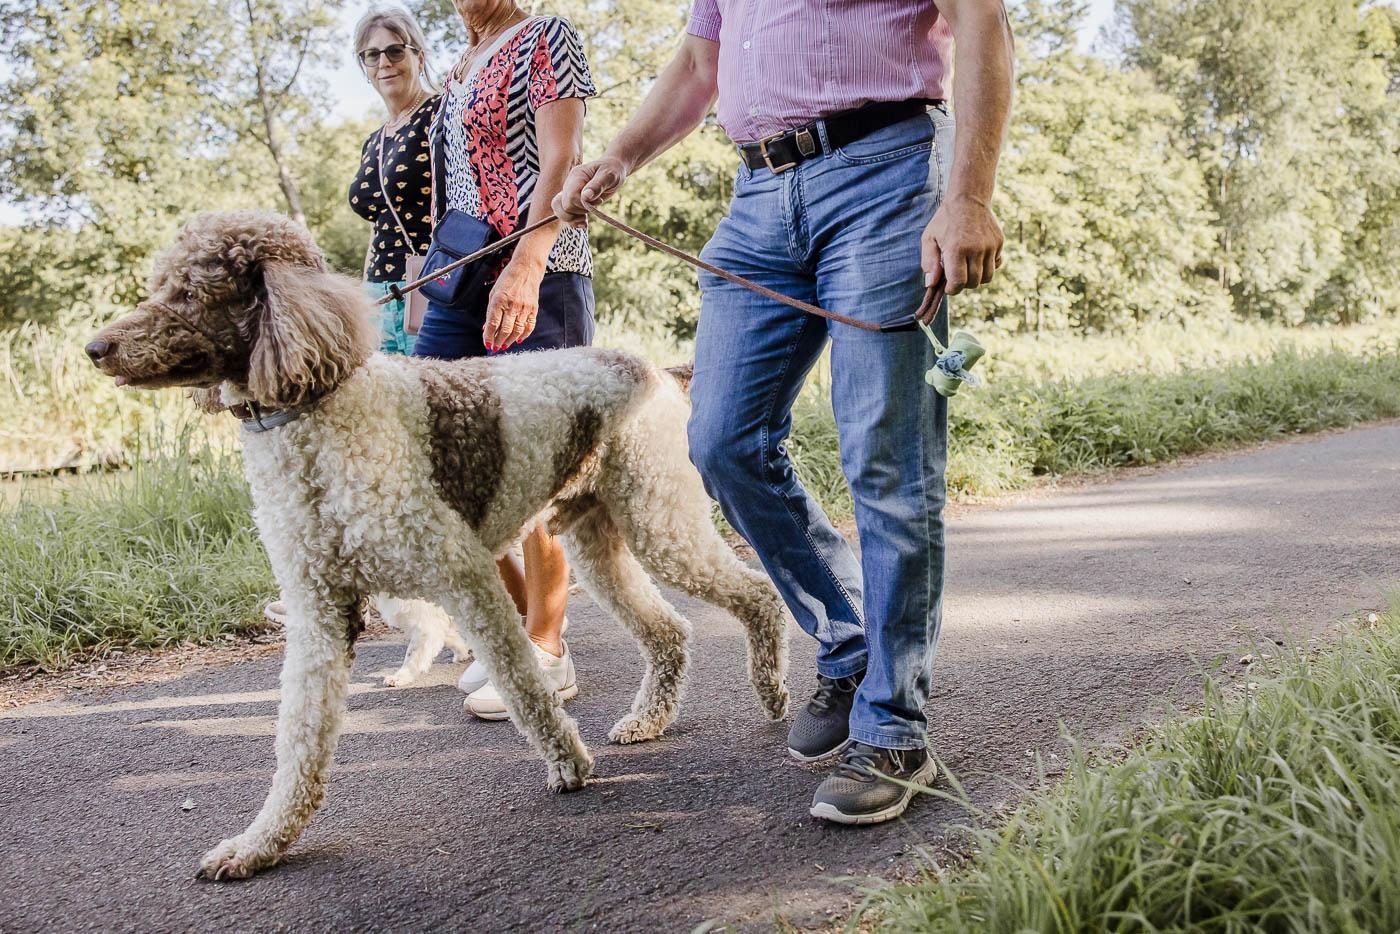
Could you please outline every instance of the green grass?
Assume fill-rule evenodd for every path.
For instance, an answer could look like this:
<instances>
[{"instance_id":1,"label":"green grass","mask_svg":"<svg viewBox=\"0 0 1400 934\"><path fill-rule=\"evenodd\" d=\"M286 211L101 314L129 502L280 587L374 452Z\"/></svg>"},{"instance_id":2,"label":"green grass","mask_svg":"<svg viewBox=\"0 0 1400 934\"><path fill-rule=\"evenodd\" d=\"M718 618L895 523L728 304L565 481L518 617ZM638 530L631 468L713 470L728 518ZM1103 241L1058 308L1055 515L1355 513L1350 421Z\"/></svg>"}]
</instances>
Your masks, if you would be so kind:
<instances>
[{"instance_id":1,"label":"green grass","mask_svg":"<svg viewBox=\"0 0 1400 934\"><path fill-rule=\"evenodd\" d=\"M126 471L53 485L26 485L11 503L0 505L0 669L30 662L54 669L114 645L150 648L186 641L200 642L263 625L258 607L275 590L268 562L251 521L249 497L237 453L204 446L192 457L188 433Z\"/></svg>"},{"instance_id":2,"label":"green grass","mask_svg":"<svg viewBox=\"0 0 1400 934\"><path fill-rule=\"evenodd\" d=\"M924 881L873 894L860 920L890 931L1084 932L1195 931L1359 932L1400 931L1400 615L1394 611L1371 630L1362 630L1319 657L1290 656L1276 677L1257 677L1258 688L1241 696L1209 681L1201 713L1169 721L1113 762L1094 764L1078 749L1062 784L1030 800L999 826L969 828L969 856L960 864L930 871Z\"/></svg>"},{"instance_id":3,"label":"green grass","mask_svg":"<svg viewBox=\"0 0 1400 934\"><path fill-rule=\"evenodd\" d=\"M1388 343L1377 340L1356 349L1282 350L1268 359L1248 359L1206 368L1186 368L1154 375L1111 373L1074 380L1039 381L1005 374L977 390L964 390L950 402L948 486L954 498L978 498L1025 487L1040 477L1091 473L1117 467L1151 464L1198 452L1400 415L1400 339ZM841 478L832 411L820 392L804 395L795 414L792 448L801 475L835 518L850 516L852 502Z\"/></svg>"},{"instance_id":4,"label":"green grass","mask_svg":"<svg viewBox=\"0 0 1400 934\"><path fill-rule=\"evenodd\" d=\"M1015 335L983 334L992 351L978 366L993 383L1011 377L1038 382L1066 378L1074 380L1116 374L1139 376L1172 374L1187 368L1214 368L1247 362L1266 361L1285 351L1308 353L1336 349L1356 356L1377 344L1393 343L1400 338L1400 322L1392 317L1358 325L1289 327L1246 321L1190 322L1186 324L1150 323L1123 334L1090 335L1056 332ZM965 325L980 334L980 325Z\"/></svg>"}]
</instances>

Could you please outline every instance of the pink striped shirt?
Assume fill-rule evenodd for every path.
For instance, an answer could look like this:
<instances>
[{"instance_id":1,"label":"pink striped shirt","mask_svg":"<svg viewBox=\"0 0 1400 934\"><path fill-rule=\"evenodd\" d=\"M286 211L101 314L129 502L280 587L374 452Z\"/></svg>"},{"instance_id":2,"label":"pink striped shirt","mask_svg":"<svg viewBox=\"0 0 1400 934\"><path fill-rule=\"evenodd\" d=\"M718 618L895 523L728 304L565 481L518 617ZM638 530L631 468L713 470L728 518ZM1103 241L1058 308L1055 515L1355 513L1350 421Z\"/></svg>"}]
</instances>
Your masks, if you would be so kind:
<instances>
[{"instance_id":1,"label":"pink striped shirt","mask_svg":"<svg viewBox=\"0 0 1400 934\"><path fill-rule=\"evenodd\" d=\"M930 0L694 0L687 32L719 44L718 85L718 121L734 142L745 143L838 112L870 103L918 98L947 99L952 40L950 27Z\"/></svg>"}]
</instances>

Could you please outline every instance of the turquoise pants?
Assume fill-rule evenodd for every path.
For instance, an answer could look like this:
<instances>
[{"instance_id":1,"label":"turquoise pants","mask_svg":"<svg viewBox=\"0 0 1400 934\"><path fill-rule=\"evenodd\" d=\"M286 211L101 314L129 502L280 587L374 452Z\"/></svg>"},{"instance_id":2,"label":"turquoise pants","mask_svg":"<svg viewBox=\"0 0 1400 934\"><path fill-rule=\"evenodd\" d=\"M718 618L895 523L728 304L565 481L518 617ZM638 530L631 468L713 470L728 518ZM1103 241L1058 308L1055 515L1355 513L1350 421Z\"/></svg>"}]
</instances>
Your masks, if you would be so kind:
<instances>
[{"instance_id":1,"label":"turquoise pants","mask_svg":"<svg viewBox=\"0 0 1400 934\"><path fill-rule=\"evenodd\" d=\"M393 299L378 308L380 316L381 340L379 350L384 353L412 355L415 339L405 331L406 302L402 299ZM390 294L390 286L397 285L401 287L406 283L401 281L396 283L386 282L365 282L366 290L375 301Z\"/></svg>"}]
</instances>

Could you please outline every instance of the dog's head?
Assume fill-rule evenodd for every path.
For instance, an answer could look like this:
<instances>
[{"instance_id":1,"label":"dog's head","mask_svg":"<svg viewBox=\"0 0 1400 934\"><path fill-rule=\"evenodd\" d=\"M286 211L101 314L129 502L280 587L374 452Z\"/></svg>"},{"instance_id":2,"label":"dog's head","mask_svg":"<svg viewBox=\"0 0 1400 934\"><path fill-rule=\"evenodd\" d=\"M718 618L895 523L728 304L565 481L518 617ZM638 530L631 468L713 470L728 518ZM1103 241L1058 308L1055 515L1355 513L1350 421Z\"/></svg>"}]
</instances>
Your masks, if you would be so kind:
<instances>
[{"instance_id":1,"label":"dog's head","mask_svg":"<svg viewBox=\"0 0 1400 934\"><path fill-rule=\"evenodd\" d=\"M303 227L276 213L244 212L202 214L189 223L155 263L148 296L133 312L102 329L85 348L95 365L119 384L143 388L189 386L196 403L209 410L219 409L219 386L229 382L241 396L269 408L293 407L332 389L366 360L377 340L368 300L358 283L329 271L323 256Z\"/></svg>"}]
</instances>

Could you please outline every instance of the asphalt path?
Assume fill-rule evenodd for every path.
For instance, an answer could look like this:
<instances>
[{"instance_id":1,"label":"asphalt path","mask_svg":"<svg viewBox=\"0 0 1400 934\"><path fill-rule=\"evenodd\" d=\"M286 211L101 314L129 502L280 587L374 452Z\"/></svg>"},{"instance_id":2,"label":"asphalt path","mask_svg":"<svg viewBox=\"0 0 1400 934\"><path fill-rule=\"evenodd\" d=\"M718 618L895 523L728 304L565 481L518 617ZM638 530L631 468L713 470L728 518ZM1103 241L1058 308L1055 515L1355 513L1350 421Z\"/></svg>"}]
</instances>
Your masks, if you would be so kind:
<instances>
[{"instance_id":1,"label":"asphalt path","mask_svg":"<svg viewBox=\"0 0 1400 934\"><path fill-rule=\"evenodd\" d=\"M376 678L397 666L403 647L388 638L361 643L349 712L325 806L282 865L249 881L217 885L192 879L202 852L245 826L259 808L271 776L278 668L275 658L0 712L0 929L8 931L691 930L701 925L761 930L781 920L805 928L842 915L865 888L915 870L965 812L949 800L924 799L899 822L861 830L828 826L806 815L820 771L784 758L785 725L765 724L746 684L738 624L706 606L671 595L695 626L694 664L681 717L661 741L630 747L608 746L605 732L628 705L641 671L639 657L622 629L581 596L572 602L570 636L583 692L570 706L597 758L597 778L582 792L560 796L546 791L544 770L509 724L471 721L452 683L461 667L442 662L420 685L383 689ZM1338 637L1354 614L1381 607L1400 576L1400 425L1391 423L1247 451L951 514L946 615L929 712L934 748L980 806L1004 804L1064 760L1063 728L1094 743L1112 743L1128 729L1198 696L1203 672L1217 664L1229 679L1245 672L1239 658ZM791 684L798 699L812 690L813 644L794 630Z\"/></svg>"}]
</instances>

